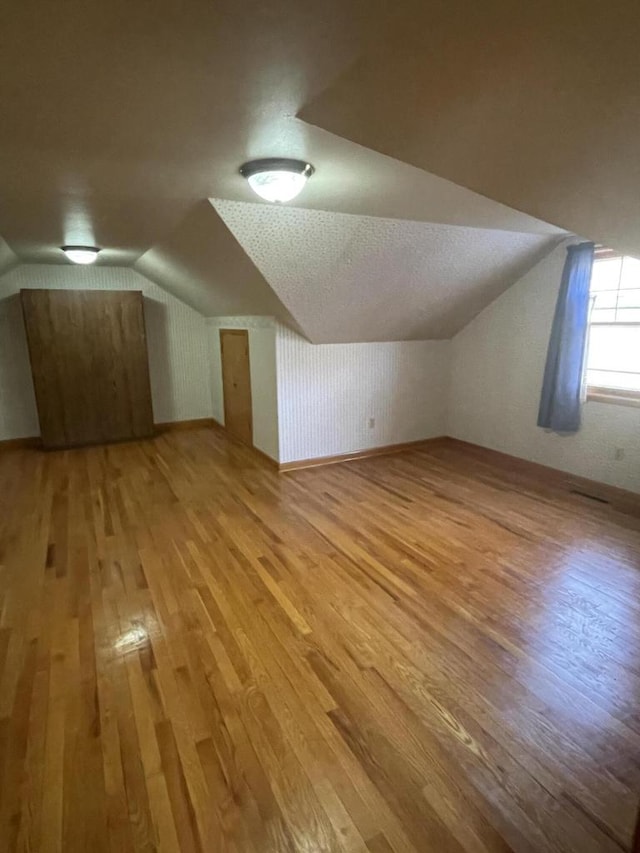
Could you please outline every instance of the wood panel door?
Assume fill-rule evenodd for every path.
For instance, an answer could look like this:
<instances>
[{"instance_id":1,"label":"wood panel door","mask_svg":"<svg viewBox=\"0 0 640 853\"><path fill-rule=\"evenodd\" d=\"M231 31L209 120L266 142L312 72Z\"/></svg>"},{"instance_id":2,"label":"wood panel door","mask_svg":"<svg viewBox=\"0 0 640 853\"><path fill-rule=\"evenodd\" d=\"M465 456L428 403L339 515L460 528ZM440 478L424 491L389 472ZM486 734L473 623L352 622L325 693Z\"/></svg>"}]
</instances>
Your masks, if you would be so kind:
<instances>
[{"instance_id":1,"label":"wood panel door","mask_svg":"<svg viewBox=\"0 0 640 853\"><path fill-rule=\"evenodd\" d=\"M232 435L251 447L253 442L252 406L249 352L249 339L247 330L221 330L220 335L225 422L225 429Z\"/></svg>"},{"instance_id":2,"label":"wood panel door","mask_svg":"<svg viewBox=\"0 0 640 853\"><path fill-rule=\"evenodd\" d=\"M21 295L43 445L48 448L77 446L150 436L153 432L153 422L142 295L140 291L22 290Z\"/></svg>"}]
</instances>

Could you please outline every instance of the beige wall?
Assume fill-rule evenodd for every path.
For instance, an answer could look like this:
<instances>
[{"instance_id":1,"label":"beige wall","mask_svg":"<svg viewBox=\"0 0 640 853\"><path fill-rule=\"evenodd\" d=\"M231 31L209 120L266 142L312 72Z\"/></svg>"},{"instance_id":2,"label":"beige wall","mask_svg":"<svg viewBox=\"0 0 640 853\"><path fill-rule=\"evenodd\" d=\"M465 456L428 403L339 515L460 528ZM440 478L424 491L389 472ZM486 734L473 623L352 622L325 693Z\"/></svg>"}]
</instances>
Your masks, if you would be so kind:
<instances>
[{"instance_id":1,"label":"beige wall","mask_svg":"<svg viewBox=\"0 0 640 853\"><path fill-rule=\"evenodd\" d=\"M537 410L548 339L565 252L561 246L480 314L451 341L425 341L314 345L267 317L220 317L207 320L129 268L89 268L36 265L18 266L0 279L0 440L38 434L38 423L18 292L23 287L59 287L141 289L144 294L155 421L169 421L211 416L224 422L218 329L222 327L249 328L255 446L280 462L344 453L445 434L625 488L640 491L640 409L589 402L585 405L583 429L575 436L558 436L536 427ZM624 460L615 460L616 448L624 450Z\"/></svg>"},{"instance_id":2,"label":"beige wall","mask_svg":"<svg viewBox=\"0 0 640 853\"><path fill-rule=\"evenodd\" d=\"M213 410L215 419L224 424L224 413L219 334L219 328L246 328L249 332L254 434L254 445L277 461L284 462L352 452L373 447L406 442L443 434L445 423L445 414L448 342L410 342L313 345L291 330L266 317L218 317L209 320L211 353ZM369 427L370 417L376 425Z\"/></svg>"},{"instance_id":3,"label":"beige wall","mask_svg":"<svg viewBox=\"0 0 640 853\"><path fill-rule=\"evenodd\" d=\"M276 332L274 320L268 317L217 317L208 319L208 337L210 350L213 409L213 416L219 423L224 424L224 408L219 328L236 328L247 329L249 333L249 350L253 424L253 442L256 447L274 460L279 461L279 448L275 338Z\"/></svg>"},{"instance_id":4,"label":"beige wall","mask_svg":"<svg viewBox=\"0 0 640 853\"><path fill-rule=\"evenodd\" d=\"M281 462L347 453L374 447L406 442L442 435L445 431L445 408L449 341L414 341L313 345L289 329L278 327L277 341L278 399ZM376 421L374 427L369 426L370 417Z\"/></svg>"},{"instance_id":5,"label":"beige wall","mask_svg":"<svg viewBox=\"0 0 640 853\"><path fill-rule=\"evenodd\" d=\"M167 422L211 416L210 370L205 318L131 269L120 267L74 267L58 265L22 265L6 273L0 281L0 440L37 435L39 428L19 295L20 289L35 288L51 289L55 288L140 290L144 293L145 314L154 416L155 422Z\"/></svg>"},{"instance_id":6,"label":"beige wall","mask_svg":"<svg viewBox=\"0 0 640 853\"><path fill-rule=\"evenodd\" d=\"M449 433L455 437L596 480L640 492L640 409L593 402L584 404L582 429L574 436L561 436L536 427L537 413L549 335L566 252L566 244L556 250L487 308L453 339L449 399ZM616 447L624 450L624 460L615 460Z\"/></svg>"}]
</instances>

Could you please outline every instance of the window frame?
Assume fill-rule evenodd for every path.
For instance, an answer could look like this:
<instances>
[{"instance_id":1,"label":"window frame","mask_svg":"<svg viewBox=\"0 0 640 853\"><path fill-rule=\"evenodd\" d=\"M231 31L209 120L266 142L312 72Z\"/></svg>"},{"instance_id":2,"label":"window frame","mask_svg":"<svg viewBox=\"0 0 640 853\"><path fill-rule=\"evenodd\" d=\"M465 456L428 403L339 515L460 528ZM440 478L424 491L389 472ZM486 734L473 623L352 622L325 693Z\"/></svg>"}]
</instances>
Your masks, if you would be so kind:
<instances>
[{"instance_id":1,"label":"window frame","mask_svg":"<svg viewBox=\"0 0 640 853\"><path fill-rule=\"evenodd\" d=\"M640 390L630 390L618 389L606 386L589 385L587 381L588 371L588 348L585 353L584 370L584 380L586 401L597 402L634 407L640 407ZM596 247L594 255L594 261L626 257L622 253L603 247ZM610 325L626 325L640 328L640 323L622 321L618 323L613 323ZM591 324L591 307L590 310L588 327L590 334Z\"/></svg>"},{"instance_id":2,"label":"window frame","mask_svg":"<svg viewBox=\"0 0 640 853\"><path fill-rule=\"evenodd\" d=\"M587 386L587 390L586 397L587 401L607 403L626 406L640 407L640 392L634 391L623 391L600 386Z\"/></svg>"}]
</instances>

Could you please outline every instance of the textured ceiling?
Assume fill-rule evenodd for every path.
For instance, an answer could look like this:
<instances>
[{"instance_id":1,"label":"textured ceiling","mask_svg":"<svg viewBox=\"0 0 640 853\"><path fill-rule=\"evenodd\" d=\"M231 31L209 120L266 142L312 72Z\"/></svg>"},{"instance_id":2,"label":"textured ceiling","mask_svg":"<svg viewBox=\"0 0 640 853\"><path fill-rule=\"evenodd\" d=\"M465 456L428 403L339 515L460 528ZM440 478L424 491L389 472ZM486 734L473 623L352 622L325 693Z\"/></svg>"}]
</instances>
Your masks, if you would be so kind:
<instances>
[{"instance_id":1,"label":"textured ceiling","mask_svg":"<svg viewBox=\"0 0 640 853\"><path fill-rule=\"evenodd\" d=\"M206 316L256 314L274 316L295 328L295 323L261 273L251 261L208 201L202 201L194 207L166 240L143 255L134 266L136 270Z\"/></svg>"},{"instance_id":2,"label":"textured ceiling","mask_svg":"<svg viewBox=\"0 0 640 853\"><path fill-rule=\"evenodd\" d=\"M508 205L630 254L640 255L640 168L637 149L640 133L640 11L638 0L612 0L604 6L597 1L515 3L511 0L451 0L445 3L425 2L380 44L368 51L299 114L309 122L472 189Z\"/></svg>"},{"instance_id":3,"label":"textured ceiling","mask_svg":"<svg viewBox=\"0 0 640 853\"><path fill-rule=\"evenodd\" d=\"M311 342L375 341L450 337L557 245L557 236L462 227L280 207L213 199L212 204Z\"/></svg>"},{"instance_id":4,"label":"textured ceiling","mask_svg":"<svg viewBox=\"0 0 640 853\"><path fill-rule=\"evenodd\" d=\"M0 269L16 260L65 263L60 244L92 242L104 247L98 263L129 264L204 314L273 314L318 341L408 338L450 335L539 258L562 232L550 222L630 252L640 249L640 176L635 149L640 127L640 72L637 1L611 0L606 14L616 27L602 26L602 7L593 0L520 4L507 0L320 0L312 6L295 0L194 0L185 6L172 0L70 0L50 4L29 0L7 0L0 6L0 200ZM257 156L297 156L312 161L317 171L294 207L276 208L257 202L237 170L242 161ZM207 199L227 199L215 202L226 226Z\"/></svg>"},{"instance_id":5,"label":"textured ceiling","mask_svg":"<svg viewBox=\"0 0 640 853\"><path fill-rule=\"evenodd\" d=\"M185 10L173 0L111 0L107 3L65 0L63 4L20 0L5 0L0 9L0 101L3 107L0 128L0 234L25 261L66 262L58 247L64 243L95 243L104 248L99 263L128 264L165 239L199 201L213 196L249 201L252 193L236 170L246 158L261 156L296 156L311 160L318 169L300 201L304 207L420 220L482 225L522 231L549 230L549 226L397 161L310 126L295 117L299 110L402 21L401 5L379 0L325 0L312 6L292 0L265 3L258 0L194 0Z\"/></svg>"},{"instance_id":6,"label":"textured ceiling","mask_svg":"<svg viewBox=\"0 0 640 853\"><path fill-rule=\"evenodd\" d=\"M4 240L0 236L0 276L2 275L14 266L19 262L17 257Z\"/></svg>"}]
</instances>

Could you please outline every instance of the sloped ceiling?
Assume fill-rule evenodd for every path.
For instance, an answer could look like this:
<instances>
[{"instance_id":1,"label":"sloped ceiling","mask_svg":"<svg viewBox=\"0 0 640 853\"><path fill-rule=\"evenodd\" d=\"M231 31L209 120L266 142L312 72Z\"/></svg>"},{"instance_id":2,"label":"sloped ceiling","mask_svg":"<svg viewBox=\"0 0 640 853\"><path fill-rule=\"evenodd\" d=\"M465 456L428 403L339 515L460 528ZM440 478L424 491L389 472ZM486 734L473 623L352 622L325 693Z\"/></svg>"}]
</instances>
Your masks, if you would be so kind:
<instances>
[{"instance_id":1,"label":"sloped ceiling","mask_svg":"<svg viewBox=\"0 0 640 853\"><path fill-rule=\"evenodd\" d=\"M640 7L637 0L613 0L605 6L592 0L579 3L453 0L445 3L423 3L375 48L365 53L323 93L300 111L301 118L346 138L439 175L523 211L623 251L640 256L640 169L638 155L640 125Z\"/></svg>"},{"instance_id":2,"label":"sloped ceiling","mask_svg":"<svg viewBox=\"0 0 640 853\"><path fill-rule=\"evenodd\" d=\"M194 0L186 5L170 0L88 0L42 3L35 0L5 0L0 6L0 101L2 108L0 132L0 233L22 260L65 263L58 247L65 243L94 243L104 248L100 263L130 264L179 225L194 204L211 196L249 200L251 192L237 170L244 160L261 156L295 156L315 159L319 177L306 201L325 207L367 203L376 197L375 184L364 163L350 174L354 158L341 159L340 150L350 145L309 128L294 117L303 104L352 62L368 42L379 37L389 18L378 13L388 4L379 0L324 0L319 5L287 0L266 3L261 0Z\"/></svg>"},{"instance_id":3,"label":"sloped ceiling","mask_svg":"<svg viewBox=\"0 0 640 853\"><path fill-rule=\"evenodd\" d=\"M202 201L196 205L166 240L144 254L135 265L135 269L157 284L206 316L260 314L278 317L282 322L295 326L295 322L257 268L251 261L208 201Z\"/></svg>"},{"instance_id":4,"label":"sloped ceiling","mask_svg":"<svg viewBox=\"0 0 640 853\"><path fill-rule=\"evenodd\" d=\"M295 116L302 107L381 39L385 38L400 10L381 0L324 0L312 6L292 0L265 3L258 0L195 0L185 13L173 0L92 2L68 0L61 6L25 0L5 0L0 9L0 102L3 106L0 133L0 233L22 260L65 263L59 248L63 243L91 243L103 247L100 263L130 264L176 228L197 202L213 196L248 201L254 198L237 168L247 159L263 156L294 156L311 160L318 169L301 203L311 208L430 221L438 198L456 193L440 179L299 121ZM502 210L500 228L526 231L545 227L541 223L459 189L458 196L439 206L444 210L465 204L472 219Z\"/></svg>"},{"instance_id":5,"label":"sloped ceiling","mask_svg":"<svg viewBox=\"0 0 640 853\"><path fill-rule=\"evenodd\" d=\"M261 202L224 204L223 200L196 203L179 225L160 243L142 255L134 268L206 316L268 313L315 341L390 339L416 336L414 331L395 323L371 325L362 320L352 323L344 312L338 330L338 305L324 300L313 306L301 290L300 299L291 298L291 287L280 274L295 265L300 247L295 229L289 226L297 218L304 224L306 208L273 206ZM409 240L416 220L404 221L412 215L441 224L440 236L445 235L445 225L466 226L503 233L504 253L493 255L493 266L502 265L501 273L478 266L475 294L469 280L459 294L468 297L471 317L495 295L496 287L511 284L530 259L524 252L521 263L512 263L529 235L540 239L530 241L536 248L548 245L563 231L428 173L347 142L340 162L353 162L356 170L367 166L385 192L365 202L366 193L371 191L371 180L364 180L365 192L343 192L344 206L379 211L397 210L404 219L396 219L396 232L405 221ZM309 232L314 242L332 254L332 233L345 221L349 230L358 221L357 238L362 241L363 253L377 240L385 219L375 216L351 216L334 212L312 211L319 215L309 218ZM430 305L435 295L434 287L417 292L421 282L440 282L442 258L436 251L430 258L430 242L421 243L422 277L408 280L406 292L396 287L393 299L407 298L407 316L411 316L412 289L417 300L420 295L422 311ZM277 232L281 238L271 244L278 257L278 269L251 250L253 243L246 231L255 225L262 235ZM316 280L328 273L322 251L305 255L308 267L317 261ZM245 228L237 228L237 217L226 218L229 210L253 211L253 216L244 220ZM453 228L448 239L465 254L468 246L459 240L460 229ZM325 148L343 142L323 132ZM316 322L307 329L305 307L315 313ZM354 299L360 298L359 288L367 281L354 281ZM320 174L319 196L330 195ZM471 243L476 246L483 240L478 229ZM445 324L432 322L427 328L445 330ZM372 271L363 264L358 274L367 277ZM452 262L449 284L459 265ZM308 189L313 192L317 187L315 175ZM458 318L468 313L461 308L455 313ZM386 264L396 263L395 256L390 254ZM337 181L334 173L329 182Z\"/></svg>"},{"instance_id":6,"label":"sloped ceiling","mask_svg":"<svg viewBox=\"0 0 640 853\"><path fill-rule=\"evenodd\" d=\"M0 103L0 233L21 261L66 262L58 247L69 241L103 246L99 264L130 264L205 314L272 313L319 341L445 335L517 277L564 228L631 253L639 251L640 177L635 148L640 128L637 3L611 0L604 26L602 6L593 0L520 4L505 0L320 0L312 6L295 0L197 0L184 6L174 0L42 3L31 0L8 0L0 7ZM284 275L287 257L295 269L300 247L291 241L281 247L279 270L254 248L238 224L233 238L206 198L245 202L278 230L283 210L259 204L237 170L242 161L258 156L292 156L310 160L317 170L282 229L293 233L309 212L315 245L304 271L308 288ZM352 274L330 237L342 215L359 224L343 226L354 240ZM334 280L317 285L329 268L310 270L310 259L332 258ZM456 258L448 260L451 276L444 271L443 246ZM405 299L414 307L403 314L396 304ZM326 294L321 305L312 290ZM366 259L377 252L375 269ZM380 327L381 305L388 322Z\"/></svg>"},{"instance_id":7,"label":"sloped ceiling","mask_svg":"<svg viewBox=\"0 0 640 853\"><path fill-rule=\"evenodd\" d=\"M9 271L14 266L18 264L19 260L15 254L4 240L0 236L0 276Z\"/></svg>"},{"instance_id":8,"label":"sloped ceiling","mask_svg":"<svg viewBox=\"0 0 640 853\"><path fill-rule=\"evenodd\" d=\"M450 337L557 245L557 236L462 227L245 203L213 199L214 207L312 342L375 341Z\"/></svg>"}]
</instances>

